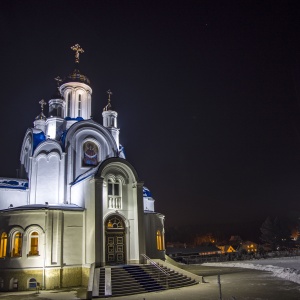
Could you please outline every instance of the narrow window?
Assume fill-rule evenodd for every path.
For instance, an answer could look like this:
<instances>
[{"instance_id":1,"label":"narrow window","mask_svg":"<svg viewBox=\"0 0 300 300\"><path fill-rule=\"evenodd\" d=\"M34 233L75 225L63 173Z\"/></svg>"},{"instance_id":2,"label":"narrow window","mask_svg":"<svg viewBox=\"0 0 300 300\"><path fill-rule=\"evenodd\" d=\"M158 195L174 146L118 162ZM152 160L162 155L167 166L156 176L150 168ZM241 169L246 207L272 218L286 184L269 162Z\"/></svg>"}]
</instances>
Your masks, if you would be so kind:
<instances>
[{"instance_id":1,"label":"narrow window","mask_svg":"<svg viewBox=\"0 0 300 300\"><path fill-rule=\"evenodd\" d=\"M113 195L113 184L112 183L108 183L108 195Z\"/></svg>"},{"instance_id":2,"label":"narrow window","mask_svg":"<svg viewBox=\"0 0 300 300\"><path fill-rule=\"evenodd\" d=\"M81 103L81 94L79 94L78 99L78 117L81 117L82 101Z\"/></svg>"},{"instance_id":3,"label":"narrow window","mask_svg":"<svg viewBox=\"0 0 300 300\"><path fill-rule=\"evenodd\" d=\"M163 245L161 231L159 230L157 230L156 237L157 246L157 250L163 250Z\"/></svg>"},{"instance_id":4,"label":"narrow window","mask_svg":"<svg viewBox=\"0 0 300 300\"><path fill-rule=\"evenodd\" d=\"M71 93L68 93L67 104L67 116L69 116L70 118L71 114Z\"/></svg>"},{"instance_id":5,"label":"narrow window","mask_svg":"<svg viewBox=\"0 0 300 300\"><path fill-rule=\"evenodd\" d=\"M121 209L122 207L122 203L121 190L120 183L119 181L115 182L113 182L110 178L108 181L108 208L115 209Z\"/></svg>"},{"instance_id":6,"label":"narrow window","mask_svg":"<svg viewBox=\"0 0 300 300\"><path fill-rule=\"evenodd\" d=\"M62 114L62 107L60 106L58 106L57 111L57 116L59 117L63 117Z\"/></svg>"},{"instance_id":7,"label":"narrow window","mask_svg":"<svg viewBox=\"0 0 300 300\"><path fill-rule=\"evenodd\" d=\"M39 255L38 246L38 240L39 236L37 232L32 232L30 236L30 248L29 255Z\"/></svg>"},{"instance_id":8,"label":"narrow window","mask_svg":"<svg viewBox=\"0 0 300 300\"><path fill-rule=\"evenodd\" d=\"M21 256L22 244L22 234L20 232L16 232L14 235L13 240L13 246L12 253L12 257L19 257Z\"/></svg>"},{"instance_id":9,"label":"narrow window","mask_svg":"<svg viewBox=\"0 0 300 300\"><path fill-rule=\"evenodd\" d=\"M2 258L6 257L7 241L7 235L4 231L1 236L0 247L0 258Z\"/></svg>"}]
</instances>

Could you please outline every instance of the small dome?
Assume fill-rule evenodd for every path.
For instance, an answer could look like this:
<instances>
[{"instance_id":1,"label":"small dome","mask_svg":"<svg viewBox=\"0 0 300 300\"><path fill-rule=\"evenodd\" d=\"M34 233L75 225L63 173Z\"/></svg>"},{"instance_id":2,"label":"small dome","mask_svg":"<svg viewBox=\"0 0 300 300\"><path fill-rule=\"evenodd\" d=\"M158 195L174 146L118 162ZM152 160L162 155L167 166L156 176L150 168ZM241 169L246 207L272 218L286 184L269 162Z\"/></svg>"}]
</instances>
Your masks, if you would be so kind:
<instances>
[{"instance_id":1,"label":"small dome","mask_svg":"<svg viewBox=\"0 0 300 300\"><path fill-rule=\"evenodd\" d=\"M65 77L62 83L73 82L81 82L90 85L90 80L85 75L81 74L79 70L76 68L75 68L72 73Z\"/></svg>"},{"instance_id":2,"label":"small dome","mask_svg":"<svg viewBox=\"0 0 300 300\"><path fill-rule=\"evenodd\" d=\"M143 197L152 197L152 195L150 191L147 187L143 187Z\"/></svg>"},{"instance_id":3,"label":"small dome","mask_svg":"<svg viewBox=\"0 0 300 300\"><path fill-rule=\"evenodd\" d=\"M38 116L36 116L35 120L46 120L47 119L45 115L44 115L42 111Z\"/></svg>"}]
</instances>

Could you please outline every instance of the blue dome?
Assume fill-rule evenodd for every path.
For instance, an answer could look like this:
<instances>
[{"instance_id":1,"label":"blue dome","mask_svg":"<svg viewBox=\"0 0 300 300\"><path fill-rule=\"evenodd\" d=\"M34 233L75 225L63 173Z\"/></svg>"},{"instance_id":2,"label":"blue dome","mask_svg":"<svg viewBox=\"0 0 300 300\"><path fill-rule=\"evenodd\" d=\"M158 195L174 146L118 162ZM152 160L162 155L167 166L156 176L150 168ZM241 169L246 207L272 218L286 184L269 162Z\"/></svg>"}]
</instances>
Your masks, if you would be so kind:
<instances>
[{"instance_id":1,"label":"blue dome","mask_svg":"<svg viewBox=\"0 0 300 300\"><path fill-rule=\"evenodd\" d=\"M150 191L147 187L143 187L143 197L152 197L152 195Z\"/></svg>"},{"instance_id":2,"label":"blue dome","mask_svg":"<svg viewBox=\"0 0 300 300\"><path fill-rule=\"evenodd\" d=\"M39 131L41 132L34 132L33 135L33 150L37 149L36 148L39 144L40 143L45 140L46 140L46 137L43 131Z\"/></svg>"}]
</instances>

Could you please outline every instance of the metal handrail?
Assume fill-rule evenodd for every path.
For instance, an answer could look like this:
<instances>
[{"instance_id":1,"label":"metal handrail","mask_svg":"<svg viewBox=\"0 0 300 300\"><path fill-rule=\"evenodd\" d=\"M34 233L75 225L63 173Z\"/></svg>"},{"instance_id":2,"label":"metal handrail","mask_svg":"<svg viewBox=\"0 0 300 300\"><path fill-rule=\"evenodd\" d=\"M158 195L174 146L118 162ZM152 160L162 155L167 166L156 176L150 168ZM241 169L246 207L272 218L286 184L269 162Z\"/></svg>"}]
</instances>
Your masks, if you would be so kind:
<instances>
[{"instance_id":1,"label":"metal handrail","mask_svg":"<svg viewBox=\"0 0 300 300\"><path fill-rule=\"evenodd\" d=\"M148 261L157 269L161 272L166 276L166 287L168 290L168 276L170 276L170 274L158 264L145 254L141 254L142 257Z\"/></svg>"}]
</instances>

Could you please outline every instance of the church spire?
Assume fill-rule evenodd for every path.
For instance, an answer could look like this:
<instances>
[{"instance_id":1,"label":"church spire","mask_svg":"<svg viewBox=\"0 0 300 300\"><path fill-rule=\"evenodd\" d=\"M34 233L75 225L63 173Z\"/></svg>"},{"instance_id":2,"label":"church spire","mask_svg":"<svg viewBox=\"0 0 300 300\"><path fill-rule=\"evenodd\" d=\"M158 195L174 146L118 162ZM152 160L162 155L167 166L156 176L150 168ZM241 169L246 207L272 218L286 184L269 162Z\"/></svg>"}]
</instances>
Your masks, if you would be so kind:
<instances>
[{"instance_id":1,"label":"church spire","mask_svg":"<svg viewBox=\"0 0 300 300\"><path fill-rule=\"evenodd\" d=\"M114 138L117 144L117 145L119 149L119 130L117 127L117 118L118 114L117 112L112 110L111 107L111 95L113 94L110 89L106 92L108 95L108 103L104 108L102 113L103 119L103 126L107 128L110 131Z\"/></svg>"}]
</instances>

